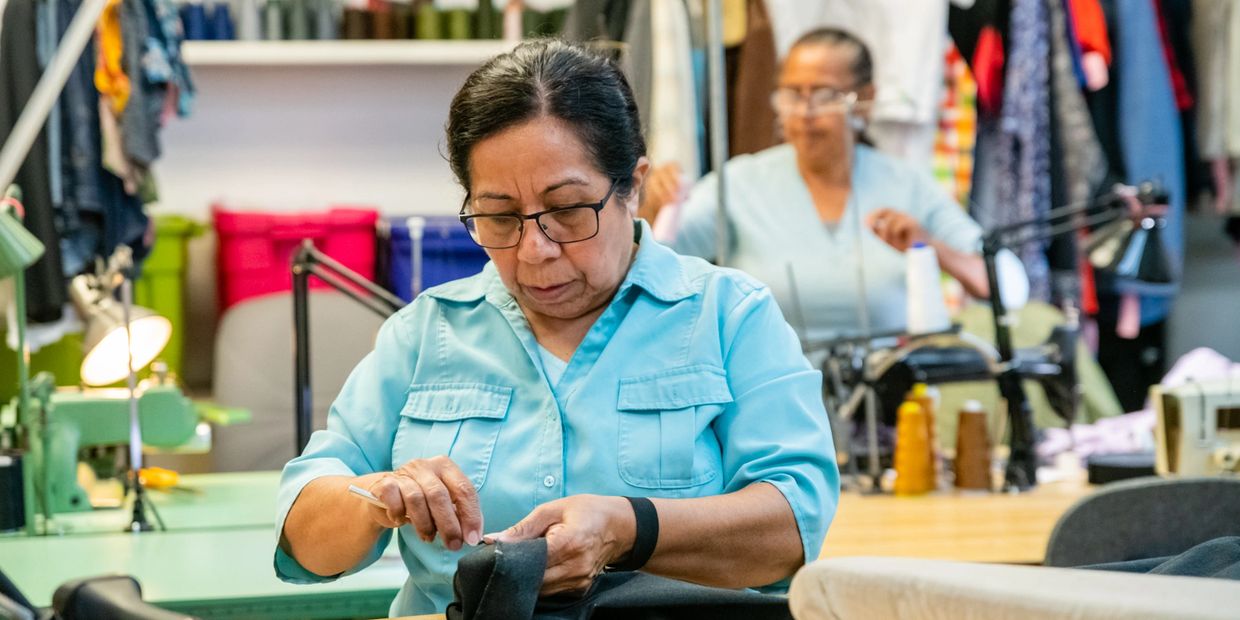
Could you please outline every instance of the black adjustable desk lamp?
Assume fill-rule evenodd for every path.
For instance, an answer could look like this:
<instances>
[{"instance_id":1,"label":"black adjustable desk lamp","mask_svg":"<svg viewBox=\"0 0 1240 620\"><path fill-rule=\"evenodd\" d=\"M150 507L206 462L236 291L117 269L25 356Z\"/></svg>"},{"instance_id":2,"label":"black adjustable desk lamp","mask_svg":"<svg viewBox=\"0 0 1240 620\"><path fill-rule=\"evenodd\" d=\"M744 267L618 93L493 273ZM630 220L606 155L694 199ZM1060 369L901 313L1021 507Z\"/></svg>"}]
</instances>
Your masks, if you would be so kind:
<instances>
[{"instance_id":1,"label":"black adjustable desk lamp","mask_svg":"<svg viewBox=\"0 0 1240 620\"><path fill-rule=\"evenodd\" d=\"M309 318L309 277L314 276L373 312L382 318L388 317L405 305L404 301L318 250L310 239L305 239L294 257L292 265L294 318L295 396L296 454L303 452L310 438L312 423L313 407L310 380Z\"/></svg>"},{"instance_id":2,"label":"black adjustable desk lamp","mask_svg":"<svg viewBox=\"0 0 1240 620\"><path fill-rule=\"evenodd\" d=\"M1021 381L1032 372L1014 351L1010 330L1011 320L1001 296L995 256L1002 250L1088 228L1096 229L1086 241L1086 250L1094 267L1121 280L1151 284L1170 284L1174 278L1161 244L1160 231L1165 225L1162 206L1167 204L1167 194L1151 182L1136 187L1121 186L1093 201L1053 209L1043 218L1000 226L984 233L982 252L989 283L989 304L992 310L1001 371L996 378L1001 396L1006 400L1010 436L1009 443L1010 453L1005 474L1005 489L1026 490L1036 485L1036 462L1033 415Z\"/></svg>"}]
</instances>

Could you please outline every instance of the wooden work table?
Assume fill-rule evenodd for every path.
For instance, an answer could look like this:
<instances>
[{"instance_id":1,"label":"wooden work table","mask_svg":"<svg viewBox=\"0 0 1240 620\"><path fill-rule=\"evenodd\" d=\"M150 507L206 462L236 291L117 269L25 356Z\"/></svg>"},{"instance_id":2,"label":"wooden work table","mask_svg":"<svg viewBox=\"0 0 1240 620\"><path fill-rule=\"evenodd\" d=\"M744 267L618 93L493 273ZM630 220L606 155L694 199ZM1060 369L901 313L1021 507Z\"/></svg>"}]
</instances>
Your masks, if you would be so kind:
<instances>
[{"instance_id":1,"label":"wooden work table","mask_svg":"<svg viewBox=\"0 0 1240 620\"><path fill-rule=\"evenodd\" d=\"M829 529L820 558L855 556L896 556L978 562L1037 564L1042 562L1050 533L1060 516L1073 504L1092 490L1087 484L1073 481L1044 484L1029 492L1018 494L966 494L948 491L915 497L884 495L867 496L854 493L843 494L834 520Z\"/></svg>"}]
</instances>

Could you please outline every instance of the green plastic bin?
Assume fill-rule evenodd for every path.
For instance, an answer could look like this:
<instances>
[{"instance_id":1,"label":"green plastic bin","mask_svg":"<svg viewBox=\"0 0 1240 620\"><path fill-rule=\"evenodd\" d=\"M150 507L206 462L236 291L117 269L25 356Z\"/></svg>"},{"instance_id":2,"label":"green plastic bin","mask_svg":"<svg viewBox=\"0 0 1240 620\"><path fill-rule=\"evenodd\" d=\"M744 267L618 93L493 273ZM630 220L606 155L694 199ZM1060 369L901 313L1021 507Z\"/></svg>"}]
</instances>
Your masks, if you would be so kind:
<instances>
[{"instance_id":1,"label":"green plastic bin","mask_svg":"<svg viewBox=\"0 0 1240 620\"><path fill-rule=\"evenodd\" d=\"M184 307L188 240L205 232L205 224L177 215L155 216L156 241L143 266L142 274L134 286L134 304L148 308L171 321L172 331L169 342L159 358L165 362L172 373L179 375L182 367L184 348L185 314Z\"/></svg>"},{"instance_id":2,"label":"green plastic bin","mask_svg":"<svg viewBox=\"0 0 1240 620\"><path fill-rule=\"evenodd\" d=\"M68 386L80 384L80 367L83 359L82 344L82 336L79 332L66 335L56 342L43 347L31 354L30 376L33 377L40 372L48 372L55 376L55 385ZM4 378L0 390L0 402L8 403L17 395L18 388L17 371L17 353L0 343L0 377ZM0 331L0 337L7 337L6 332Z\"/></svg>"}]
</instances>

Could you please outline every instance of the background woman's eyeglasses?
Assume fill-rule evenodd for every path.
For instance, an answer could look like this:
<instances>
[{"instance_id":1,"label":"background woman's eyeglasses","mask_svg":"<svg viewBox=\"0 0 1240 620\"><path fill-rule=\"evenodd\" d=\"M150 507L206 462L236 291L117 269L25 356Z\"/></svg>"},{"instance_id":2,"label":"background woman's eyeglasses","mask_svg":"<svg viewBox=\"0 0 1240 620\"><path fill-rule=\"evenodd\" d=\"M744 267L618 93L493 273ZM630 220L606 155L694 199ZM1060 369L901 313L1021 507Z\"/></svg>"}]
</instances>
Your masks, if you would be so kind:
<instances>
[{"instance_id":1,"label":"background woman's eyeglasses","mask_svg":"<svg viewBox=\"0 0 1240 620\"><path fill-rule=\"evenodd\" d=\"M831 113L845 113L858 103L858 95L856 91L848 90L838 90L831 88L819 88L809 91L808 95L796 89L788 88L779 88L771 95L771 104L776 113L782 116L800 112L809 116L815 116Z\"/></svg>"},{"instance_id":2,"label":"background woman's eyeglasses","mask_svg":"<svg viewBox=\"0 0 1240 620\"><path fill-rule=\"evenodd\" d=\"M514 214L466 214L469 198L462 207L460 217L475 243L488 249L503 249L515 247L521 243L525 220L533 220L541 231L553 242L564 244L584 241L595 237L599 230L599 213L611 198L620 179L614 179L606 195L597 203L592 203L553 208L528 215Z\"/></svg>"}]
</instances>

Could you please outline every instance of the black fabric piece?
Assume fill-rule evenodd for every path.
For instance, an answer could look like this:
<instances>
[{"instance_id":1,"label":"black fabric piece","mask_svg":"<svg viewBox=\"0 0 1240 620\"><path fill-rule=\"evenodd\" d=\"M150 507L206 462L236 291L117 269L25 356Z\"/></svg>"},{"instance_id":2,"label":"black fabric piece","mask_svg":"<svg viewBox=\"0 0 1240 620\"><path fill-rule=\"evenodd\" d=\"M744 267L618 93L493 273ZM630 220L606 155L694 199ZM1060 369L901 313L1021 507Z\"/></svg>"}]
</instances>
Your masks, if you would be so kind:
<instances>
[{"instance_id":1,"label":"black fabric piece","mask_svg":"<svg viewBox=\"0 0 1240 620\"><path fill-rule=\"evenodd\" d=\"M786 598L754 592L712 588L659 577L639 572L607 573L599 576L585 595L580 597L559 596L538 600L538 594L546 564L546 539L486 546L461 558L454 582L456 600L445 610L448 620L512 620L528 618L542 620L626 619L631 620L687 620L701 618L728 620L786 620L791 618Z\"/></svg>"},{"instance_id":2,"label":"black fabric piece","mask_svg":"<svg viewBox=\"0 0 1240 620\"><path fill-rule=\"evenodd\" d=\"M1097 91L1085 93L1094 126L1108 163L1108 182L1104 183L1104 187L1109 187L1127 177L1123 155L1120 144L1120 137L1118 125L1118 72L1114 67L1123 60L1116 45L1113 50L1113 63L1108 85ZM1116 21L1115 0L1100 0L1109 33L1117 33L1119 26Z\"/></svg>"},{"instance_id":3,"label":"black fabric piece","mask_svg":"<svg viewBox=\"0 0 1240 620\"><path fill-rule=\"evenodd\" d=\"M1231 536L1214 539L1197 545L1185 552L1174 556L1093 565L1080 567L1086 569L1148 574L1240 580L1240 537Z\"/></svg>"},{"instance_id":4,"label":"black fabric piece","mask_svg":"<svg viewBox=\"0 0 1240 620\"><path fill-rule=\"evenodd\" d=\"M41 131L14 180L23 190L23 203L27 211L23 225L45 245L45 254L26 271L27 315L32 322L53 322L60 319L67 296L62 270L59 235L55 225L55 215L49 182L49 157L46 133ZM2 15L4 36L0 38L0 143L6 141L40 77L36 48L36 23L35 4L33 0L9 0Z\"/></svg>"},{"instance_id":5,"label":"black fabric piece","mask_svg":"<svg viewBox=\"0 0 1240 620\"><path fill-rule=\"evenodd\" d=\"M1154 452L1141 452L1137 453L1091 455L1087 459L1088 484L1098 485L1125 480L1156 475Z\"/></svg>"},{"instance_id":6,"label":"black fabric piece","mask_svg":"<svg viewBox=\"0 0 1240 620\"><path fill-rule=\"evenodd\" d=\"M659 536L659 524L657 510L650 499L642 497L626 497L633 509L636 523L634 544L626 559L609 568L614 571L635 571L643 568L654 552Z\"/></svg>"},{"instance_id":7,"label":"black fabric piece","mask_svg":"<svg viewBox=\"0 0 1240 620\"><path fill-rule=\"evenodd\" d=\"M1166 371L1166 321L1160 321L1142 327L1134 339L1123 339L1116 333L1119 301L1117 296L1099 294L1100 313L1097 318L1099 333L1098 361L1115 391L1123 410L1129 412L1142 409L1150 387L1160 382Z\"/></svg>"},{"instance_id":8,"label":"black fabric piece","mask_svg":"<svg viewBox=\"0 0 1240 620\"><path fill-rule=\"evenodd\" d=\"M1212 183L1208 164L1200 158L1197 142L1196 108L1198 93L1198 78L1191 40L1192 0L1160 0L1156 5L1166 24L1169 42L1181 73L1190 92L1194 98L1194 106L1181 112L1182 141L1185 177L1186 205L1196 205L1201 192L1210 190Z\"/></svg>"},{"instance_id":9,"label":"black fabric piece","mask_svg":"<svg viewBox=\"0 0 1240 620\"><path fill-rule=\"evenodd\" d=\"M561 34L566 39L572 41L588 41L602 38L613 41L623 41L627 24L631 0L578 0L568 11Z\"/></svg>"}]
</instances>

